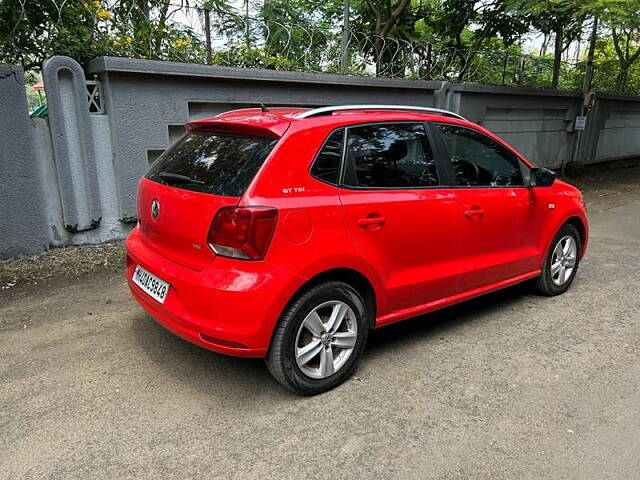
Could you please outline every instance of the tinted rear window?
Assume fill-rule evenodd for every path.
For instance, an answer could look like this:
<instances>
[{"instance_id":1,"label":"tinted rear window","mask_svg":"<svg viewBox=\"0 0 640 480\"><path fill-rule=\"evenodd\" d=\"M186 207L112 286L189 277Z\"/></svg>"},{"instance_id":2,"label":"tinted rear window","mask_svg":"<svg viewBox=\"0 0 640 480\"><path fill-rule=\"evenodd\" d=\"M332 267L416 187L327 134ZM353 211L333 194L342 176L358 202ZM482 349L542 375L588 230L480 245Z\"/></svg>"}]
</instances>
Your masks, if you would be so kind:
<instances>
[{"instance_id":1,"label":"tinted rear window","mask_svg":"<svg viewBox=\"0 0 640 480\"><path fill-rule=\"evenodd\" d=\"M275 145L277 139L267 137L193 132L185 136L161 155L151 168L145 177L159 183L193 191L224 196L241 196Z\"/></svg>"}]
</instances>

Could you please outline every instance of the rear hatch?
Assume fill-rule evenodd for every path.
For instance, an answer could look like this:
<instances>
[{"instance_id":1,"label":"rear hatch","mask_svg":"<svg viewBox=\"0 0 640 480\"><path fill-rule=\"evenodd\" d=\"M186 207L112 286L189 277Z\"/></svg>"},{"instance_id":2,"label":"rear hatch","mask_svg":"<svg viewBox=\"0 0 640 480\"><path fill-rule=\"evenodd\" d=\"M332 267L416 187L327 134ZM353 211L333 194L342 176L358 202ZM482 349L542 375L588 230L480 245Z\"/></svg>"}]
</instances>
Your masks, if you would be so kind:
<instances>
[{"instance_id":1,"label":"rear hatch","mask_svg":"<svg viewBox=\"0 0 640 480\"><path fill-rule=\"evenodd\" d=\"M168 259L187 267L199 270L205 267L216 256L207 245L207 235L214 216L221 207L236 205L279 139L270 131L262 132L239 130L227 125L209 125L205 128L191 127L191 131L159 157L139 184L138 201L138 215L142 238L147 246Z\"/></svg>"}]
</instances>

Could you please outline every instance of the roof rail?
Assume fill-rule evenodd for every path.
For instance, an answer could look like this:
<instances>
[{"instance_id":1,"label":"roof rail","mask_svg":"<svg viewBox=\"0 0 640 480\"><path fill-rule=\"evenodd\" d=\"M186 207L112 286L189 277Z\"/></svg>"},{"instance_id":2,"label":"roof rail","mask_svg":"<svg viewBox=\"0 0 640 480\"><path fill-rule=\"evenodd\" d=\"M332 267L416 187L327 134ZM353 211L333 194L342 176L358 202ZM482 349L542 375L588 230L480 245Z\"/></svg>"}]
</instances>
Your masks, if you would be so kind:
<instances>
[{"instance_id":1,"label":"roof rail","mask_svg":"<svg viewBox=\"0 0 640 480\"><path fill-rule=\"evenodd\" d=\"M316 108L302 112L296 115L296 118L300 119L329 114L337 111L354 110L397 110L418 111L426 113L431 113L456 118L461 120L465 120L461 115L450 111L436 108L415 106L393 105L363 104L357 105L349 105L329 106Z\"/></svg>"}]
</instances>

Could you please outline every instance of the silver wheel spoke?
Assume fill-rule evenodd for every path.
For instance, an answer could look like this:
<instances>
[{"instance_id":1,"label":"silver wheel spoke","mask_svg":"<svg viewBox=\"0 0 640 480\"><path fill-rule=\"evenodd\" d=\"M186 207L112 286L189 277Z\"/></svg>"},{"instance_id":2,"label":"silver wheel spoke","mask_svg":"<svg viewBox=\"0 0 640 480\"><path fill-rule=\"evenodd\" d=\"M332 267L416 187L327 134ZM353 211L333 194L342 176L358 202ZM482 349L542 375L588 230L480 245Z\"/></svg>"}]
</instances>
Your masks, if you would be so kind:
<instances>
[{"instance_id":1,"label":"silver wheel spoke","mask_svg":"<svg viewBox=\"0 0 640 480\"><path fill-rule=\"evenodd\" d=\"M327 324L327 331L333 333L339 328L343 321L346 315L348 307L342 303L334 305L331 315Z\"/></svg>"},{"instance_id":2,"label":"silver wheel spoke","mask_svg":"<svg viewBox=\"0 0 640 480\"><path fill-rule=\"evenodd\" d=\"M561 257L563 255L563 251L561 242L559 242L556 247L555 247L553 256L557 259Z\"/></svg>"},{"instance_id":3,"label":"silver wheel spoke","mask_svg":"<svg viewBox=\"0 0 640 480\"><path fill-rule=\"evenodd\" d=\"M354 332L338 332L334 334L332 345L335 347L346 349L350 349L354 347L356 342L357 336Z\"/></svg>"},{"instance_id":4,"label":"silver wheel spoke","mask_svg":"<svg viewBox=\"0 0 640 480\"><path fill-rule=\"evenodd\" d=\"M571 248L573 241L569 238L568 237L565 241L564 245L562 248L562 250L565 255L568 254Z\"/></svg>"},{"instance_id":5,"label":"silver wheel spoke","mask_svg":"<svg viewBox=\"0 0 640 480\"><path fill-rule=\"evenodd\" d=\"M327 348L323 348L321 353L320 360L320 373L323 378L332 375L334 372L334 361L332 349L329 345Z\"/></svg>"},{"instance_id":6,"label":"silver wheel spoke","mask_svg":"<svg viewBox=\"0 0 640 480\"><path fill-rule=\"evenodd\" d=\"M318 313L315 310L308 314L303 323L304 326L311 332L314 337L320 337L325 327Z\"/></svg>"},{"instance_id":7,"label":"silver wheel spoke","mask_svg":"<svg viewBox=\"0 0 640 480\"><path fill-rule=\"evenodd\" d=\"M358 320L352 308L345 302L338 300L331 300L320 303L311 310L300 324L294 343L294 356L297 365L301 372L309 378L318 379L326 378L340 371L347 362L354 351L358 336Z\"/></svg>"},{"instance_id":8,"label":"silver wheel spoke","mask_svg":"<svg viewBox=\"0 0 640 480\"><path fill-rule=\"evenodd\" d=\"M322 349L322 344L320 340L314 339L310 343L299 349L297 349L296 356L297 361L298 365L305 365L316 356Z\"/></svg>"},{"instance_id":9,"label":"silver wheel spoke","mask_svg":"<svg viewBox=\"0 0 640 480\"><path fill-rule=\"evenodd\" d=\"M559 276L558 281L559 279L560 284L562 284L565 282L566 268L567 267L562 266L560 269Z\"/></svg>"},{"instance_id":10,"label":"silver wheel spoke","mask_svg":"<svg viewBox=\"0 0 640 480\"><path fill-rule=\"evenodd\" d=\"M576 263L576 257L574 256L572 257L568 257L567 260L567 267L570 268L574 268Z\"/></svg>"},{"instance_id":11,"label":"silver wheel spoke","mask_svg":"<svg viewBox=\"0 0 640 480\"><path fill-rule=\"evenodd\" d=\"M552 276L554 276L558 273L561 268L562 265L560 261L557 261L557 262L551 265L551 272Z\"/></svg>"}]
</instances>

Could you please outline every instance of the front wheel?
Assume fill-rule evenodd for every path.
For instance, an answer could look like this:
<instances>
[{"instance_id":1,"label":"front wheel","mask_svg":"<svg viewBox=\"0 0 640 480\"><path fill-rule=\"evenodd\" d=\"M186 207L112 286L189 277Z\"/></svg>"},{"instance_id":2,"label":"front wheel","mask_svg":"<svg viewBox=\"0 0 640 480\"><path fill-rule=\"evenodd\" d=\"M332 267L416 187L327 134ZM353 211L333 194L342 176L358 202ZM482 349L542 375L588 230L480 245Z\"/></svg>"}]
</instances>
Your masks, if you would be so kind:
<instances>
[{"instance_id":1,"label":"front wheel","mask_svg":"<svg viewBox=\"0 0 640 480\"><path fill-rule=\"evenodd\" d=\"M270 372L277 381L285 387L300 395L312 395L324 392L342 383L354 372L367 340L369 327L363 300L359 293L348 284L336 280L317 285L295 299L283 314L276 328L265 362Z\"/></svg>"},{"instance_id":2,"label":"front wheel","mask_svg":"<svg viewBox=\"0 0 640 480\"><path fill-rule=\"evenodd\" d=\"M535 281L535 287L538 292L544 295L553 296L563 293L567 290L573 281L577 272L580 259L581 247L581 239L576 227L570 224L565 224L560 229L554 238L550 246L546 256L541 275Z\"/></svg>"}]
</instances>

